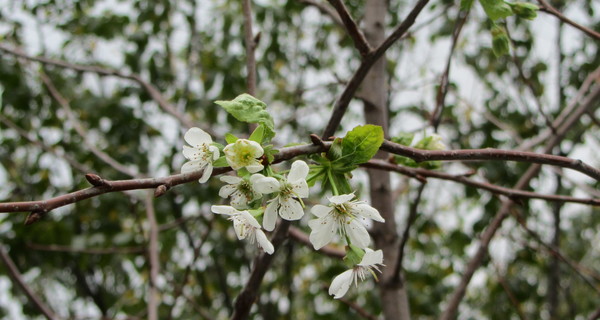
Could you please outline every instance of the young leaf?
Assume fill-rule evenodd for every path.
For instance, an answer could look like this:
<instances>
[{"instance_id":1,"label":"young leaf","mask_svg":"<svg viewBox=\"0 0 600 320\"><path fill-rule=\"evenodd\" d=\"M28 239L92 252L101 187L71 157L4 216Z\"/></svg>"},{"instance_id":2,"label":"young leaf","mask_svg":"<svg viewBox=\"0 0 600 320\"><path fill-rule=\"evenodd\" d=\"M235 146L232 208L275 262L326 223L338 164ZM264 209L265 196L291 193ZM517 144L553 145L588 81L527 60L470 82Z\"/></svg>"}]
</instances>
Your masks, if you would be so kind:
<instances>
[{"instance_id":1,"label":"young leaf","mask_svg":"<svg viewBox=\"0 0 600 320\"><path fill-rule=\"evenodd\" d=\"M484 10L489 18L493 21L511 16L513 13L509 5L502 0L479 0Z\"/></svg>"},{"instance_id":2,"label":"young leaf","mask_svg":"<svg viewBox=\"0 0 600 320\"><path fill-rule=\"evenodd\" d=\"M229 167L229 165L227 161L226 160L225 156L221 156L221 157L214 161L213 163L213 167L217 168L224 167Z\"/></svg>"},{"instance_id":3,"label":"young leaf","mask_svg":"<svg viewBox=\"0 0 600 320\"><path fill-rule=\"evenodd\" d=\"M539 9L539 7L533 4L520 2L515 2L517 3L508 3L508 4L511 8L514 14L518 16L520 18L522 18L530 20L534 20L537 16L537 12Z\"/></svg>"},{"instance_id":4,"label":"young leaf","mask_svg":"<svg viewBox=\"0 0 600 320\"><path fill-rule=\"evenodd\" d=\"M403 132L398 135L399 136L393 137L392 136L391 141L405 146L410 146L414 138L414 134L412 133L405 133Z\"/></svg>"},{"instance_id":5,"label":"young leaf","mask_svg":"<svg viewBox=\"0 0 600 320\"><path fill-rule=\"evenodd\" d=\"M509 53L509 39L507 34L503 27L496 25L494 25L491 30L492 38L492 47L494 55L498 57Z\"/></svg>"},{"instance_id":6,"label":"young leaf","mask_svg":"<svg viewBox=\"0 0 600 320\"><path fill-rule=\"evenodd\" d=\"M238 120L249 123L255 123L262 124L264 127L263 143L268 143L275 135L273 118L271 116L266 110L266 104L263 102L248 94L242 94L231 101L215 101L215 103L219 105Z\"/></svg>"},{"instance_id":7,"label":"young leaf","mask_svg":"<svg viewBox=\"0 0 600 320\"><path fill-rule=\"evenodd\" d=\"M366 125L362 126L358 126L346 134L342 141L342 159L344 163L354 165L364 163L371 159L376 154L384 140L384 135L382 127L373 125Z\"/></svg>"}]
</instances>

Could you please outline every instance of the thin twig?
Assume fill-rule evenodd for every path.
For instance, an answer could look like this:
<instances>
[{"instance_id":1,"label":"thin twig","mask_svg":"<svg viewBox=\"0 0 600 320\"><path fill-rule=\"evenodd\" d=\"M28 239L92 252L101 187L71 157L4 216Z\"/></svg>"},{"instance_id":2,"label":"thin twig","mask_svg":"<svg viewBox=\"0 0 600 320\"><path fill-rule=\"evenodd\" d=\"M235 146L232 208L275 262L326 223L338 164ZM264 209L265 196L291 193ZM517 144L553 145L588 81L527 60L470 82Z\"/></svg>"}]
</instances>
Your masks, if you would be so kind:
<instances>
[{"instance_id":1,"label":"thin twig","mask_svg":"<svg viewBox=\"0 0 600 320\"><path fill-rule=\"evenodd\" d=\"M33 250L45 251L54 252L71 253L82 254L101 255L124 254L142 254L146 252L146 249L143 247L122 247L100 248L77 248L69 246L57 245L48 245L33 243L27 243L26 246Z\"/></svg>"},{"instance_id":2,"label":"thin twig","mask_svg":"<svg viewBox=\"0 0 600 320\"><path fill-rule=\"evenodd\" d=\"M30 301L47 319L52 320L58 319L54 313L37 295L28 285L24 280L20 272L12 259L5 250L5 248L0 245L0 258L6 266L9 274L15 285L21 288Z\"/></svg>"},{"instance_id":3,"label":"thin twig","mask_svg":"<svg viewBox=\"0 0 600 320\"><path fill-rule=\"evenodd\" d=\"M492 263L496 272L498 281L507 295L511 304L512 304L521 320L525 320L527 319L524 313L523 312L521 305L508 285L504 277L500 272L500 269L493 260Z\"/></svg>"},{"instance_id":4,"label":"thin twig","mask_svg":"<svg viewBox=\"0 0 600 320\"><path fill-rule=\"evenodd\" d=\"M436 97L436 106L431 118L431 123L436 133L441 120L442 115L445 107L445 100L449 86L449 76L452 58L462 29L468 17L470 9L466 11L460 10L454 26L452 37L452 42L449 54L448 55L444 72L441 77Z\"/></svg>"},{"instance_id":5,"label":"thin twig","mask_svg":"<svg viewBox=\"0 0 600 320\"><path fill-rule=\"evenodd\" d=\"M248 319L249 312L257 297L260 285L273 260L281 245L287 237L290 222L286 220L282 220L271 239L270 239L276 251L272 254L263 253L256 257L254 261L252 271L246 284L241 292L236 299L234 312L230 320L237 320Z\"/></svg>"},{"instance_id":6,"label":"thin twig","mask_svg":"<svg viewBox=\"0 0 600 320\"><path fill-rule=\"evenodd\" d=\"M46 75L44 71L40 71L40 77L51 95L58 103L62 107L78 135L82 138L86 147L97 157L116 170L131 177L135 178L144 176L134 172L129 168L123 165L105 152L99 149L90 141L88 132L78 120L73 111L69 103L56 88L52 80Z\"/></svg>"},{"instance_id":7,"label":"thin twig","mask_svg":"<svg viewBox=\"0 0 600 320\"><path fill-rule=\"evenodd\" d=\"M246 52L247 88L249 94L255 97L256 91L256 66L255 49L257 44L254 35L253 30L252 13L251 4L251 0L243 0L242 7L243 7L244 27L244 40L246 48Z\"/></svg>"},{"instance_id":8,"label":"thin twig","mask_svg":"<svg viewBox=\"0 0 600 320\"><path fill-rule=\"evenodd\" d=\"M547 2L544 0L537 0L541 6L540 11L550 14L556 17L562 21L582 31L589 36L596 39L596 40L600 40L600 33L579 24L573 21L565 16L559 11Z\"/></svg>"},{"instance_id":9,"label":"thin twig","mask_svg":"<svg viewBox=\"0 0 600 320\"><path fill-rule=\"evenodd\" d=\"M308 5L313 6L319 10L319 11L325 15L329 16L333 21L335 23L341 27L344 28L345 26L337 12L330 7L318 1L312 0L298 0L299 2L304 3Z\"/></svg>"},{"instance_id":10,"label":"thin twig","mask_svg":"<svg viewBox=\"0 0 600 320\"><path fill-rule=\"evenodd\" d=\"M149 320L158 320L159 294L157 287L157 281L160 271L158 237L158 228L153 201L153 197L151 192L147 192L145 199L145 208L147 220L149 225L148 236L148 252L149 278L148 303L147 307Z\"/></svg>"},{"instance_id":11,"label":"thin twig","mask_svg":"<svg viewBox=\"0 0 600 320\"><path fill-rule=\"evenodd\" d=\"M484 182L474 180L467 178L464 174L454 175L442 172L429 170L420 168L413 168L401 166L380 160L373 159L360 166L371 168L392 171L417 179L422 182L427 178L433 178L458 182L462 184L480 189L489 191L495 194L502 195L514 200L527 199L538 199L556 202L565 202L585 204L585 205L600 206L600 199L590 198L580 198L562 195L546 195L533 192L503 187Z\"/></svg>"},{"instance_id":12,"label":"thin twig","mask_svg":"<svg viewBox=\"0 0 600 320\"><path fill-rule=\"evenodd\" d=\"M102 76L112 76L124 79L135 81L145 89L153 100L157 102L162 109L176 118L181 123L188 128L195 127L194 123L187 117L181 113L163 97L159 90L152 84L142 79L140 75L132 73L130 74L107 68L96 66L78 65L59 60L52 59L45 57L37 57L28 55L20 50L12 48L3 44L0 44L0 50L8 54L25 59L59 67L74 70L80 72L88 72L95 73Z\"/></svg>"},{"instance_id":13,"label":"thin twig","mask_svg":"<svg viewBox=\"0 0 600 320\"><path fill-rule=\"evenodd\" d=\"M334 7L341 18L346 30L351 38L355 46L363 58L364 58L370 53L372 49L364 35L355 22L348 11L342 0L328 0L329 3Z\"/></svg>"},{"instance_id":14,"label":"thin twig","mask_svg":"<svg viewBox=\"0 0 600 320\"><path fill-rule=\"evenodd\" d=\"M380 149L392 153L410 158L417 162L440 160L449 161L468 161L493 160L514 161L553 165L561 167L568 168L578 171L600 181L600 170L586 164L583 161L560 156L521 151L504 150L489 148L485 149L441 150L423 150L409 147L385 140Z\"/></svg>"},{"instance_id":15,"label":"thin twig","mask_svg":"<svg viewBox=\"0 0 600 320\"><path fill-rule=\"evenodd\" d=\"M394 273L395 281L400 281L401 272L403 263L403 259L405 254L405 249L410 234L410 230L412 226L416 219L418 212L418 206L420 202L422 194L426 185L425 183L421 183L417 191L417 194L410 206L409 213L407 217L406 224L404 229L399 247L399 251L398 258L395 268Z\"/></svg>"},{"instance_id":16,"label":"thin twig","mask_svg":"<svg viewBox=\"0 0 600 320\"><path fill-rule=\"evenodd\" d=\"M333 110L327 125L322 136L327 138L333 135L340 124L342 118L346 111L351 100L371 68L379 58L381 58L387 49L404 35L413 24L420 13L429 0L419 0L409 14L395 30L380 46L373 50L363 60L360 66L355 72L341 95L334 104Z\"/></svg>"}]
</instances>

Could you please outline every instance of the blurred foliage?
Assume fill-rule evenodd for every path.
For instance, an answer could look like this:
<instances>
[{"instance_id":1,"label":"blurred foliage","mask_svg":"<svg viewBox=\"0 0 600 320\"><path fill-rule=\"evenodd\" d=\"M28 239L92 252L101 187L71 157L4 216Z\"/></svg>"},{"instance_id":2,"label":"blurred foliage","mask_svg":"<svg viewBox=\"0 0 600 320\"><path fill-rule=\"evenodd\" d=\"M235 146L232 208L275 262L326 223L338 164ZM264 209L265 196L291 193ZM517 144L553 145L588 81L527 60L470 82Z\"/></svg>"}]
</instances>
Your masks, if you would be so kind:
<instances>
[{"instance_id":1,"label":"blurred foliage","mask_svg":"<svg viewBox=\"0 0 600 320\"><path fill-rule=\"evenodd\" d=\"M157 87L169 102L201 127L210 129L221 144L225 131L247 136L248 128L214 104L214 100L229 100L246 91L245 55L240 1L157 0L16 1L0 6L0 36L4 45L21 48L24 52L83 65L91 65L137 74ZM129 80L41 65L0 52L0 84L4 89L0 128L0 201L24 201L51 197L89 186L80 171L66 163L65 156L107 179L131 179L90 153L89 142L135 172L153 177L178 172L184 160L180 152L184 127L163 112L140 85ZM533 102L538 98L548 118L555 119L581 85L586 76L600 65L598 43L541 12L533 22L511 17L501 23L510 39L510 53L496 58L490 37L490 22L480 6L473 6L454 55L448 95L439 132L448 148L516 148L520 140L535 137L548 126ZM147 247L147 226L143 191L108 194L55 210L42 221L31 226L23 226L24 214L0 214L0 240L34 289L64 318L107 318L145 317L148 268L146 253L92 254L38 250L36 246L62 245L77 249ZM358 65L359 57L343 30L315 8L294 0L254 2L255 30L261 34L257 49L258 97L267 103L277 126L276 146L307 141L307 133L321 133L331 106ZM219 203L220 182L215 178L208 183L179 186L154 202L160 231L160 319L198 319L199 313L227 319L234 300L246 281L256 249L236 239L229 222L210 214L208 205ZM474 249L478 236L497 212L501 202L484 191L452 183L431 181L425 191L406 251L405 278L414 319L432 319L440 313ZM427 127L435 102L435 94L459 8L458 1L432 1L407 38L390 49L387 55L390 91L390 136ZM479 272L462 305L460 319L513 319L519 309L529 318L547 318L548 269L553 257L546 251L526 246L534 241L512 221L497 237L511 241L502 260L493 253ZM265 278L252 319L349 319L358 316L350 307L330 298L324 288L344 269L343 264L292 241L287 243ZM597 269L600 211L583 206L564 206L561 252L584 266ZM585 317L597 308L598 293L586 283L563 263L560 268L558 319ZM496 185L513 186L528 166L498 162L472 162L463 164ZM17 287L1 285L0 318L16 315L29 319L42 318ZM529 224L551 241L551 205L536 202L523 204ZM374 281L367 281L350 290L347 298L377 316L381 309ZM576 11L586 24L600 30L598 7L592 0L551 1L558 9ZM88 142L78 135L62 106L52 98L39 76L45 71L88 132ZM583 120L556 152L570 153L575 145L585 149L581 132L599 132ZM398 181L408 191L398 193L397 218L404 222L416 188L404 179ZM413 6L409 1L390 1L387 30L392 30ZM344 132L362 122L362 114L353 104L337 132ZM546 170L532 185L542 193L552 193L546 186L555 184L553 174ZM361 21L366 1L344 1L353 17ZM48 146L48 152L19 134L8 122L27 132L29 138ZM559 28L563 38L558 42L548 36L547 28ZM566 183L560 193L571 194L577 185ZM439 54L430 64L431 48ZM2 264L0 280L8 280Z\"/></svg>"}]
</instances>

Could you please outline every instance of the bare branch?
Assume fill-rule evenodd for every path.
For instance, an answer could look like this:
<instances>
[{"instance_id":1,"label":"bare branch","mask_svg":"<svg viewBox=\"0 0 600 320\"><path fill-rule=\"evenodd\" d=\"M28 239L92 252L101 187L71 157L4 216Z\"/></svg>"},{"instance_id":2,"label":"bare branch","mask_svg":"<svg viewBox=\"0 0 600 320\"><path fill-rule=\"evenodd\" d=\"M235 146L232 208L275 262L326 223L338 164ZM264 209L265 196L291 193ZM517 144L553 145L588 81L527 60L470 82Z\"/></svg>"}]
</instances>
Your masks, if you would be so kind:
<instances>
[{"instance_id":1,"label":"bare branch","mask_svg":"<svg viewBox=\"0 0 600 320\"><path fill-rule=\"evenodd\" d=\"M402 268L405 249L410 234L410 230L413 224L416 219L418 211L418 207L423 192L426 184L422 182L417 191L417 194L410 206L409 214L408 214L405 227L404 229L399 247L399 252L397 261L396 266L394 272L395 281L400 281L401 272Z\"/></svg>"},{"instance_id":2,"label":"bare branch","mask_svg":"<svg viewBox=\"0 0 600 320\"><path fill-rule=\"evenodd\" d=\"M597 32L589 28L583 26L573 21L565 16L559 11L547 2L544 0L537 0L541 6L540 11L545 12L552 15L556 17L562 21L578 29L583 32L587 35L600 41L600 33Z\"/></svg>"},{"instance_id":3,"label":"bare branch","mask_svg":"<svg viewBox=\"0 0 600 320\"><path fill-rule=\"evenodd\" d=\"M441 120L442 115L445 107L445 100L449 86L449 76L452 58L462 29L468 17L470 9L466 11L460 10L454 26L452 37L452 42L449 54L448 55L444 72L441 77L436 96L436 106L431 116L431 123L436 133Z\"/></svg>"},{"instance_id":4,"label":"bare branch","mask_svg":"<svg viewBox=\"0 0 600 320\"><path fill-rule=\"evenodd\" d=\"M3 246L0 246L0 258L6 266L9 274L14 283L23 290L25 294L33 305L49 320L54 320L58 318L54 313L33 291L25 282L20 272L12 259L5 250Z\"/></svg>"},{"instance_id":5,"label":"bare branch","mask_svg":"<svg viewBox=\"0 0 600 320\"><path fill-rule=\"evenodd\" d=\"M490 148L484 149L471 149L442 151L434 150L424 150L408 147L385 140L382 145L381 149L395 154L411 158L417 162L440 160L451 161L503 160L525 162L541 164L547 164L572 169L580 172L600 181L600 170L588 165L582 161L554 155L520 151L502 150Z\"/></svg>"},{"instance_id":6,"label":"bare branch","mask_svg":"<svg viewBox=\"0 0 600 320\"><path fill-rule=\"evenodd\" d=\"M234 312L231 318L233 320L237 320L248 319L248 315L253 304L257 298L259 288L263 278L270 266L278 249L287 237L290 221L282 220L271 239L271 241L276 251L272 254L263 253L256 257L254 261L252 271L248 280L244 288L236 299Z\"/></svg>"},{"instance_id":7,"label":"bare branch","mask_svg":"<svg viewBox=\"0 0 600 320\"><path fill-rule=\"evenodd\" d=\"M247 81L247 89L249 94L253 96L256 94L256 65L255 50L257 43L253 31L252 21L252 17L251 0L243 0L242 6L243 10L244 24L244 40L246 48L246 59Z\"/></svg>"},{"instance_id":8,"label":"bare branch","mask_svg":"<svg viewBox=\"0 0 600 320\"><path fill-rule=\"evenodd\" d=\"M313 6L319 10L319 11L325 15L329 16L333 21L335 23L341 27L345 27L344 24L341 19L337 12L330 7L318 1L312 0L299 0L299 2L304 3L308 5Z\"/></svg>"},{"instance_id":9,"label":"bare branch","mask_svg":"<svg viewBox=\"0 0 600 320\"><path fill-rule=\"evenodd\" d=\"M67 253L69 253L99 255L126 254L142 254L146 252L146 249L143 247L122 247L100 248L75 248L70 246L56 245L48 245L33 243L26 243L27 247L33 250Z\"/></svg>"},{"instance_id":10,"label":"bare branch","mask_svg":"<svg viewBox=\"0 0 600 320\"><path fill-rule=\"evenodd\" d=\"M556 202L566 202L577 203L595 206L600 206L600 199L588 198L579 198L561 195L545 195L533 192L514 189L497 186L489 183L477 181L468 178L464 175L453 175L442 172L434 171L418 168L410 168L397 165L384 161L373 159L360 166L397 172L404 175L418 179L423 182L425 178L433 178L458 182L473 187L489 191L495 194L502 195L514 200L527 199L538 199Z\"/></svg>"},{"instance_id":11,"label":"bare branch","mask_svg":"<svg viewBox=\"0 0 600 320\"><path fill-rule=\"evenodd\" d=\"M355 72L341 95L335 102L331 116L322 136L327 138L333 135L338 127L342 118L346 111L351 100L370 69L378 59L382 57L386 50L394 43L404 35L413 24L423 8L430 0L419 0L415 6L406 18L384 42L367 56L363 60L360 66Z\"/></svg>"},{"instance_id":12,"label":"bare branch","mask_svg":"<svg viewBox=\"0 0 600 320\"><path fill-rule=\"evenodd\" d=\"M149 320L158 320L159 294L157 287L157 279L160 271L158 239L158 230L152 194L147 191L145 199L145 207L147 219L149 225L148 236L148 253L149 277L148 303L147 308Z\"/></svg>"},{"instance_id":13,"label":"bare branch","mask_svg":"<svg viewBox=\"0 0 600 320\"><path fill-rule=\"evenodd\" d=\"M357 49L363 58L364 58L370 53L372 49L361 30L358 27L356 23L350 15L347 8L341 0L328 0L329 3L335 8L341 19L349 36L352 38L354 45Z\"/></svg>"},{"instance_id":14,"label":"bare branch","mask_svg":"<svg viewBox=\"0 0 600 320\"><path fill-rule=\"evenodd\" d=\"M195 126L191 120L181 113L163 97L159 90L155 86L144 80L143 80L141 76L136 74L129 74L116 70L95 66L88 66L72 64L67 62L43 57L36 57L28 55L20 50L11 48L3 44L0 44L0 50L6 53L20 58L45 64L73 70L80 72L88 72L95 73L102 76L112 76L124 79L135 81L145 89L154 101L156 101L163 110L173 116L186 127L190 128Z\"/></svg>"}]
</instances>

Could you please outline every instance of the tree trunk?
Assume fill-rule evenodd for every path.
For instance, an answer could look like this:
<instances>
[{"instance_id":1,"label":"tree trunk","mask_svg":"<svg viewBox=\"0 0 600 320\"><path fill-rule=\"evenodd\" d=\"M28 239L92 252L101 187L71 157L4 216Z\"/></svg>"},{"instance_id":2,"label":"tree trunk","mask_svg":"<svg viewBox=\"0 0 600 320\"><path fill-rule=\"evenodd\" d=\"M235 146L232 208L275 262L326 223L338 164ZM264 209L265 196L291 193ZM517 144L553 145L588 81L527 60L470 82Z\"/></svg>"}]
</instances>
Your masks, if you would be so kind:
<instances>
[{"instance_id":1,"label":"tree trunk","mask_svg":"<svg viewBox=\"0 0 600 320\"><path fill-rule=\"evenodd\" d=\"M382 307L385 319L404 320L410 319L408 298L403 281L393 281L395 266L398 259L398 251L399 240L394 213L394 205L391 190L389 173L385 171L369 169L368 173L370 181L370 195L372 205L377 208L386 221L385 223L375 223L373 233L376 247L383 250L385 267L379 283ZM385 56L375 63L366 77L361 88L361 96L364 100L364 110L366 122L384 127L386 138L388 135L387 82ZM387 0L368 0L366 6L364 25L365 37L374 48L385 40L385 21L387 10ZM375 158L387 158L388 154L380 151Z\"/></svg>"}]
</instances>

